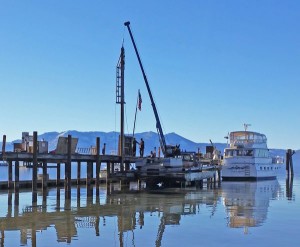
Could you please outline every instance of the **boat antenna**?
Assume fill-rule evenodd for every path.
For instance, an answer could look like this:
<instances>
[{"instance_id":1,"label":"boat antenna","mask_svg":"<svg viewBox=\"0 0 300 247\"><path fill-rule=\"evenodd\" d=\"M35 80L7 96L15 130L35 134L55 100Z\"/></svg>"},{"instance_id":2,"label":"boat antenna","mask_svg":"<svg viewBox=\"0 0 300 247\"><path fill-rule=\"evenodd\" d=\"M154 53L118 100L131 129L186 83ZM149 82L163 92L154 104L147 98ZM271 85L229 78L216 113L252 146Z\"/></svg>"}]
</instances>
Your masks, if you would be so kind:
<instances>
[{"instance_id":1,"label":"boat antenna","mask_svg":"<svg viewBox=\"0 0 300 247\"><path fill-rule=\"evenodd\" d=\"M244 123L244 128L246 132L248 128L248 127L252 125L250 124L248 124Z\"/></svg>"}]
</instances>

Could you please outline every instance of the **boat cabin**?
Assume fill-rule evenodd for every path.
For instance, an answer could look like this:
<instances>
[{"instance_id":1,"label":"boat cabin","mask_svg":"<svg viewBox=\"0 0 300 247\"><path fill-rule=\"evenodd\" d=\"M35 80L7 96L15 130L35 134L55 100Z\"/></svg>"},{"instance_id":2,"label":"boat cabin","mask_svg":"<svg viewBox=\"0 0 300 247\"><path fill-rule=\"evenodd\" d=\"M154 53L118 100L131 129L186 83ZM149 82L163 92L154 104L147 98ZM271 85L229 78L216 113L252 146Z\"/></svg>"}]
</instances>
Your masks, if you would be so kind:
<instances>
[{"instance_id":1,"label":"boat cabin","mask_svg":"<svg viewBox=\"0 0 300 247\"><path fill-rule=\"evenodd\" d=\"M267 139L265 135L256 132L244 131L238 131L234 132L231 132L230 135L230 147L235 147L249 145L256 143L257 144L265 144L267 143Z\"/></svg>"}]
</instances>

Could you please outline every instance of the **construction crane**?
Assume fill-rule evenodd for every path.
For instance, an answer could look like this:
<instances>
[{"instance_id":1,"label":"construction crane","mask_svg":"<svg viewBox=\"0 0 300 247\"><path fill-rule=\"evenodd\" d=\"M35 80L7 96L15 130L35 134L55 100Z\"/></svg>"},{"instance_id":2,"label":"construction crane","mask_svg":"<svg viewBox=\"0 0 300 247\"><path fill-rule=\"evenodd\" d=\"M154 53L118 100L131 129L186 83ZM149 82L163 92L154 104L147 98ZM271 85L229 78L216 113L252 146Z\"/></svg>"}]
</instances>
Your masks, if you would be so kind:
<instances>
[{"instance_id":1,"label":"construction crane","mask_svg":"<svg viewBox=\"0 0 300 247\"><path fill-rule=\"evenodd\" d=\"M156 126L162 151L165 157L173 157L180 152L178 146L167 145L165 139L160 121L155 103L152 94L148 81L147 77L144 70L137 48L137 47L134 40L133 35L130 28L130 23L129 21L124 23L124 24L128 29L135 52L141 69L146 86L150 99L156 121Z\"/></svg>"}]
</instances>

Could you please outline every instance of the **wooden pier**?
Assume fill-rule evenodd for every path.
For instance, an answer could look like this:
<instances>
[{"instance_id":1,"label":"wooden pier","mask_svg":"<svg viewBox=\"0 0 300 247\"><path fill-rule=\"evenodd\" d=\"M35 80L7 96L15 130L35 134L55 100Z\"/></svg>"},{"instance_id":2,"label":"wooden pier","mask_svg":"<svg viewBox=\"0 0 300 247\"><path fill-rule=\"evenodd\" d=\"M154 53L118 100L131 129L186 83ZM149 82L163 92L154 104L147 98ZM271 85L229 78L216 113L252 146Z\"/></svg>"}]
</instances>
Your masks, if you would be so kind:
<instances>
[{"instance_id":1,"label":"wooden pier","mask_svg":"<svg viewBox=\"0 0 300 247\"><path fill-rule=\"evenodd\" d=\"M63 154L54 152L46 153L38 153L38 147L37 132L33 132L33 145L32 152L6 152L6 135L3 136L2 152L0 154L0 160L5 161L8 165L8 180L0 183L0 189L14 190L17 195L20 188L32 188L32 203L37 203L37 191L39 187L46 191L48 186L54 187L55 186L59 187L64 186L65 192L65 199L71 199L71 186L78 185L86 185L88 191L90 191L89 187L96 186L96 194L99 193L99 184L102 182L112 183L110 182L119 182L125 184L135 180L139 183L145 181L145 177L139 175L138 170L130 171L130 164L134 164L138 158L131 156L126 156L122 157L117 155L100 155L100 138L96 137L96 146L90 154L86 153L82 154L76 153L72 147L72 136L68 135L66 142L66 149ZM202 185L204 179L210 184L216 184L217 180L220 184L220 167L209 173L200 174L196 177L191 177L191 174L177 173L173 175L178 177L182 186L186 186L198 184ZM21 163L26 164L32 169L32 180L20 181L19 177L20 167ZM56 179L49 179L48 174L48 169L56 169ZM82 163L86 163L86 178L81 178ZM100 176L101 164L106 164L106 176ZM71 178L72 168L76 167L77 162L77 174L76 178ZM65 176L63 180L61 177L61 166L64 165ZM42 174L38 174L38 168L42 168ZM95 169L96 174L92 174ZM15 200L17 204L19 200ZM14 180L12 179L14 173Z\"/></svg>"},{"instance_id":2,"label":"wooden pier","mask_svg":"<svg viewBox=\"0 0 300 247\"><path fill-rule=\"evenodd\" d=\"M107 175L105 181L111 182L117 179L113 176L115 164L120 164L121 160L121 157L116 155L100 155L100 138L96 137L96 150L95 154L78 154L71 151L72 136L68 134L67 145L67 150L65 154L45 153L38 153L37 142L37 132L33 132L33 148L32 153L26 152L6 152L5 145L6 147L6 135L3 136L2 152L0 154L0 159L8 163L8 178L7 182L0 182L0 189L14 189L17 193L20 187L32 187L32 202L36 202L37 198L37 188L41 187L45 189L49 186L59 186L64 185L66 192L66 198L70 199L71 186L75 184L85 184L88 186L94 184L99 188L99 183L104 181L102 177L100 180L100 169L101 163L106 163L107 167ZM28 181L20 181L19 176L20 162L25 163L30 163L32 170L32 180ZM128 157L124 156L124 166L123 171L126 172L126 168L130 168L129 163L135 163L136 158L130 156ZM53 168L57 170L57 175L56 180L48 180L48 169L53 169ZM72 163L77 163L77 179L71 179ZM87 164L86 179L81 179L81 166L82 162ZM62 164L65 168L65 177L63 181L61 178L60 170ZM42 179L38 180L38 168L42 168ZM96 165L96 175L93 174L93 166ZM15 180L13 182L13 172ZM14 172L13 170L13 163L14 165Z\"/></svg>"}]
</instances>

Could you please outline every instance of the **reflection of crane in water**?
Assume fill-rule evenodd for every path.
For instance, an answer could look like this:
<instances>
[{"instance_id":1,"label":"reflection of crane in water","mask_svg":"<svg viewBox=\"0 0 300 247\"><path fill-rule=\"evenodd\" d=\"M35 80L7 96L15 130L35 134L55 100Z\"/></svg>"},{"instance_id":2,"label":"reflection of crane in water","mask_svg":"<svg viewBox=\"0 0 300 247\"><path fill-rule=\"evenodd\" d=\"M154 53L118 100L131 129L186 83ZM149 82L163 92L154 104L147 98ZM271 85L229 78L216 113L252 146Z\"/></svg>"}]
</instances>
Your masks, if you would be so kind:
<instances>
[{"instance_id":1,"label":"reflection of crane in water","mask_svg":"<svg viewBox=\"0 0 300 247\"><path fill-rule=\"evenodd\" d=\"M159 247L161 246L161 242L165 228L165 217L164 214L161 218L161 220L158 230L157 237L155 242L155 246L158 247Z\"/></svg>"}]
</instances>

